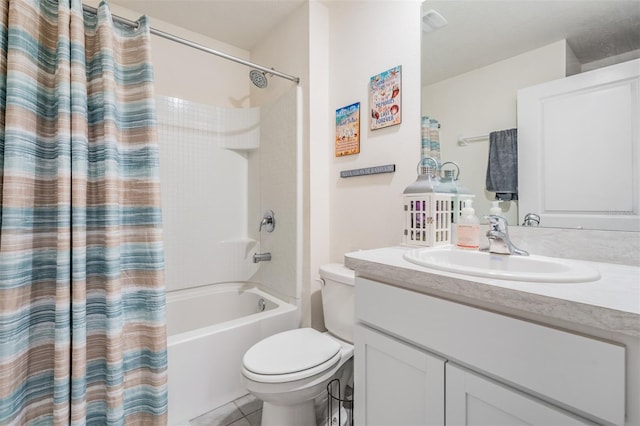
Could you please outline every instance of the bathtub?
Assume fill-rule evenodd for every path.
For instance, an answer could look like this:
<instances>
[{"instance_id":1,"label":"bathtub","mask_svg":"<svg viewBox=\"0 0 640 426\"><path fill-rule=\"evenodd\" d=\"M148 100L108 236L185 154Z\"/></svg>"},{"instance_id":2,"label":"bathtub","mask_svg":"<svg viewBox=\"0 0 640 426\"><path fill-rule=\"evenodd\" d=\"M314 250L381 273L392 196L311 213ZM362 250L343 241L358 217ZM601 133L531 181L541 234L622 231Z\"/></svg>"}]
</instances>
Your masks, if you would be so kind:
<instances>
[{"instance_id":1,"label":"bathtub","mask_svg":"<svg viewBox=\"0 0 640 426\"><path fill-rule=\"evenodd\" d=\"M255 285L244 283L225 283L167 293L168 374L169 394L169 425L175 425L198 416L212 409L227 403L247 393L240 380L242 355L256 342L275 333L298 327L299 319L297 307L276 298L258 289Z\"/></svg>"}]
</instances>

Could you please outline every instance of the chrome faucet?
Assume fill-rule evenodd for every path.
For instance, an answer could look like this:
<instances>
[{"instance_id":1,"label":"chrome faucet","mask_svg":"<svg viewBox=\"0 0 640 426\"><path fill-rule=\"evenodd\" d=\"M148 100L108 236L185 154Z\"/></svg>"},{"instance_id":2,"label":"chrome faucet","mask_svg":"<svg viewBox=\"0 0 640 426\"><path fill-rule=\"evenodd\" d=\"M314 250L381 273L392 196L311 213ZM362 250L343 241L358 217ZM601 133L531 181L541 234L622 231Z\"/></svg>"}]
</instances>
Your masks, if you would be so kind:
<instances>
[{"instance_id":1,"label":"chrome faucet","mask_svg":"<svg viewBox=\"0 0 640 426\"><path fill-rule=\"evenodd\" d=\"M524 218L524 220L522 226L539 226L540 222L540 216L534 213L527 213Z\"/></svg>"},{"instance_id":2,"label":"chrome faucet","mask_svg":"<svg viewBox=\"0 0 640 426\"><path fill-rule=\"evenodd\" d=\"M484 217L489 220L490 229L487 231L486 235L489 240L489 252L491 253L528 256L529 253L516 247L511 241L509 237L507 220L503 217L498 215L489 215Z\"/></svg>"},{"instance_id":3,"label":"chrome faucet","mask_svg":"<svg viewBox=\"0 0 640 426\"><path fill-rule=\"evenodd\" d=\"M259 232L261 232L263 227L265 227L266 231L269 232L273 232L275 228L275 216L273 211L271 210L266 210L261 221L259 225Z\"/></svg>"},{"instance_id":4,"label":"chrome faucet","mask_svg":"<svg viewBox=\"0 0 640 426\"><path fill-rule=\"evenodd\" d=\"M265 252L267 253L254 253L253 258L253 263L258 263L264 261L271 261L271 257L272 257L270 252Z\"/></svg>"}]
</instances>

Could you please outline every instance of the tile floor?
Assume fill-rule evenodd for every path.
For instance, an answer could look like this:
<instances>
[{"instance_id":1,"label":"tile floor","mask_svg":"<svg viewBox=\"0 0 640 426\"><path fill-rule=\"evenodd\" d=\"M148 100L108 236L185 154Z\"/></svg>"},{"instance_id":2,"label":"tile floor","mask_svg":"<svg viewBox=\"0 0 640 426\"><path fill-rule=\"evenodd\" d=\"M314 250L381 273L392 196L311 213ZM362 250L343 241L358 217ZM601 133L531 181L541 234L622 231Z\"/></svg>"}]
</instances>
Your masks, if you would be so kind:
<instances>
[{"instance_id":1,"label":"tile floor","mask_svg":"<svg viewBox=\"0 0 640 426\"><path fill-rule=\"evenodd\" d=\"M191 420L188 424L190 426L260 426L262 415L262 401L256 398L252 395L248 394L220 407Z\"/></svg>"}]
</instances>

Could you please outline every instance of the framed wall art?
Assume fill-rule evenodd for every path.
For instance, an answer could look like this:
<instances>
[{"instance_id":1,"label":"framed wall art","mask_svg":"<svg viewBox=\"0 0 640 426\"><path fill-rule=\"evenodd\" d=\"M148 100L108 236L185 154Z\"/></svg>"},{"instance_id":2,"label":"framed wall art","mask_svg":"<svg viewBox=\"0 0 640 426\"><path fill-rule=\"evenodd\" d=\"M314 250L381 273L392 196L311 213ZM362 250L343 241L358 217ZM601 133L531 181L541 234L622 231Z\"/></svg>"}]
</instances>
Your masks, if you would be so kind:
<instances>
[{"instance_id":1,"label":"framed wall art","mask_svg":"<svg viewBox=\"0 0 640 426\"><path fill-rule=\"evenodd\" d=\"M336 126L335 149L335 156L338 157L347 155L358 154L360 151L360 103L359 102L340 108L336 110Z\"/></svg>"},{"instance_id":2,"label":"framed wall art","mask_svg":"<svg viewBox=\"0 0 640 426\"><path fill-rule=\"evenodd\" d=\"M370 119L370 129L374 130L390 126L396 125L401 123L401 99L402 95L401 90L401 67L400 65L371 77L369 87L369 99L371 112Z\"/></svg>"}]
</instances>

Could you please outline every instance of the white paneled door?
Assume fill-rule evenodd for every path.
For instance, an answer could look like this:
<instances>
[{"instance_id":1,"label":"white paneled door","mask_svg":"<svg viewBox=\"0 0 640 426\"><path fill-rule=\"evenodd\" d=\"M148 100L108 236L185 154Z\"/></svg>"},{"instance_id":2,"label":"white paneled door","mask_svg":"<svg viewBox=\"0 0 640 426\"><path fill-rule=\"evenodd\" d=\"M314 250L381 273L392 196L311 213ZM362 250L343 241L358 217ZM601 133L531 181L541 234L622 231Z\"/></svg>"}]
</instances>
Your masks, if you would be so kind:
<instances>
[{"instance_id":1,"label":"white paneled door","mask_svg":"<svg viewBox=\"0 0 640 426\"><path fill-rule=\"evenodd\" d=\"M640 59L639 59L518 90L518 135L519 223L528 212L540 214L542 226L615 230L640 231Z\"/></svg>"}]
</instances>

